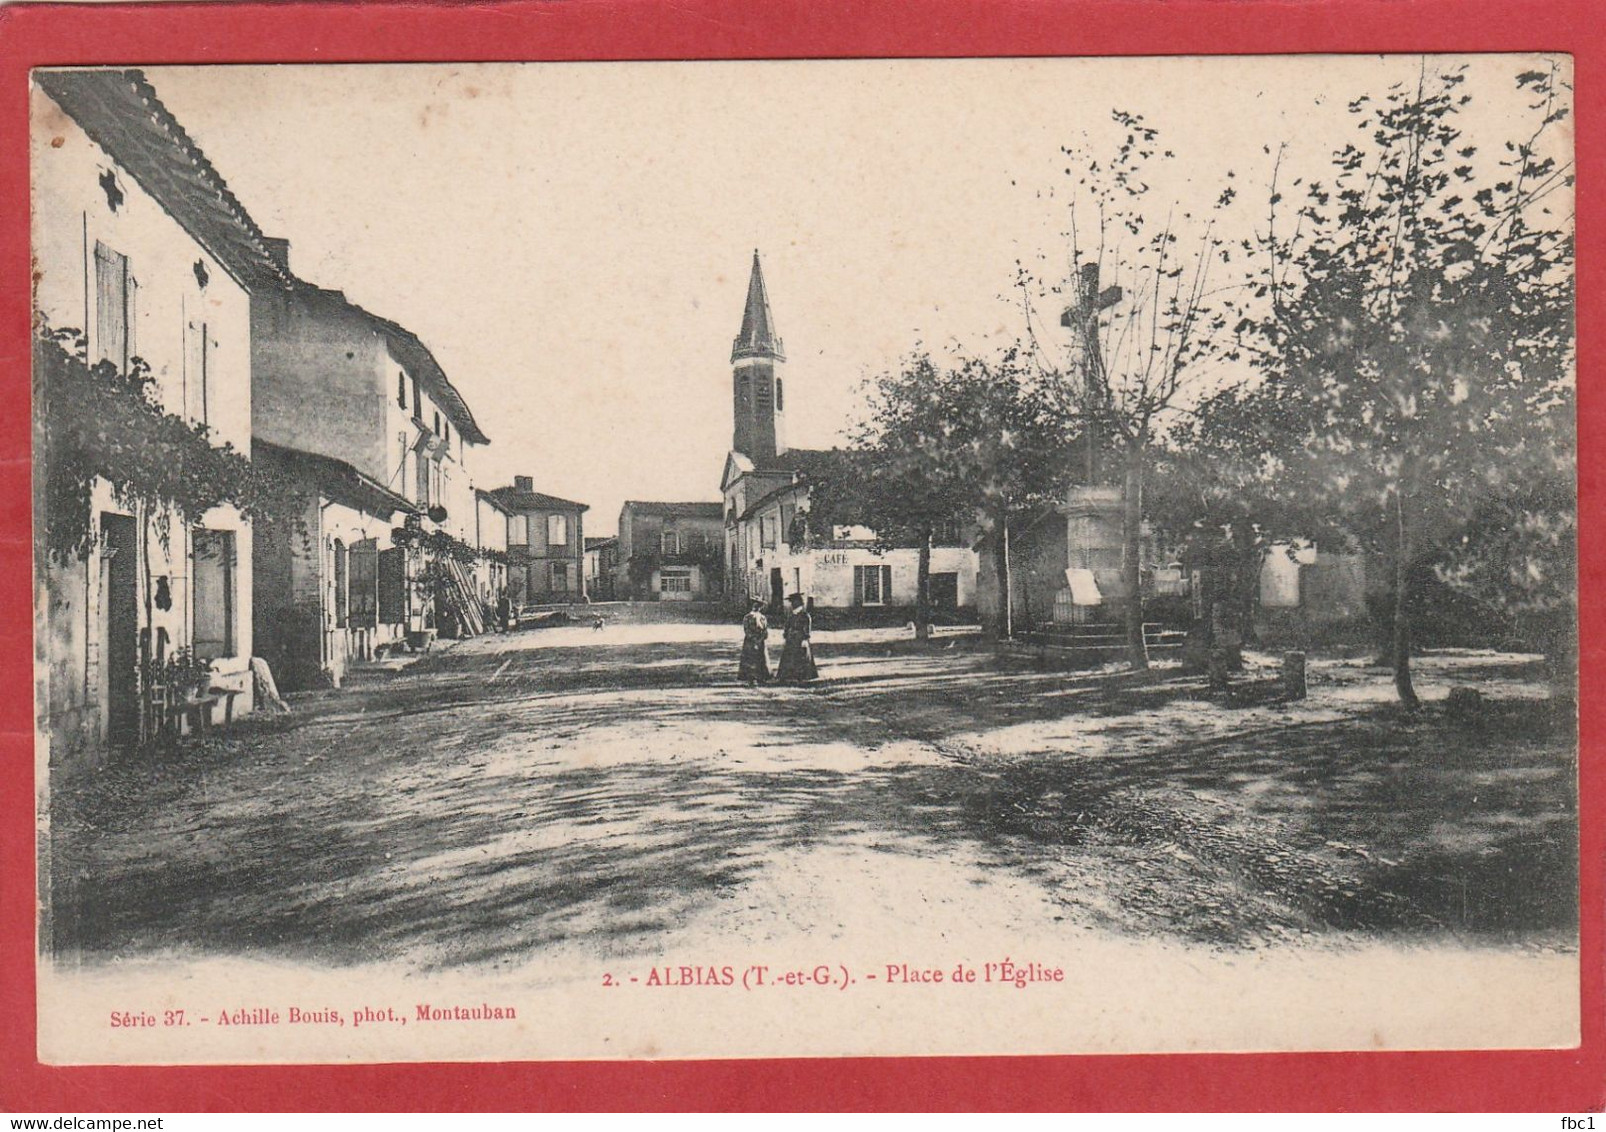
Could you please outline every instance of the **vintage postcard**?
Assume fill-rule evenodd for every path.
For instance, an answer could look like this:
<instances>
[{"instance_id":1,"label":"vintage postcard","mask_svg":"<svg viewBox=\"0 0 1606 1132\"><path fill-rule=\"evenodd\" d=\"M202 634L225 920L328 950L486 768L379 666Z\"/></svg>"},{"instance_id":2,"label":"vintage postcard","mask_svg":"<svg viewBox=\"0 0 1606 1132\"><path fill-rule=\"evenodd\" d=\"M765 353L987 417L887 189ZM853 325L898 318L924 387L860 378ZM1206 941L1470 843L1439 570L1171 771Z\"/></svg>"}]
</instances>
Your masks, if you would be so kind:
<instances>
[{"instance_id":1,"label":"vintage postcard","mask_svg":"<svg viewBox=\"0 0 1606 1132\"><path fill-rule=\"evenodd\" d=\"M31 72L39 1059L69 1065L1568 1048L1580 1044L1580 959L1572 59L1563 54L51 67Z\"/></svg>"}]
</instances>

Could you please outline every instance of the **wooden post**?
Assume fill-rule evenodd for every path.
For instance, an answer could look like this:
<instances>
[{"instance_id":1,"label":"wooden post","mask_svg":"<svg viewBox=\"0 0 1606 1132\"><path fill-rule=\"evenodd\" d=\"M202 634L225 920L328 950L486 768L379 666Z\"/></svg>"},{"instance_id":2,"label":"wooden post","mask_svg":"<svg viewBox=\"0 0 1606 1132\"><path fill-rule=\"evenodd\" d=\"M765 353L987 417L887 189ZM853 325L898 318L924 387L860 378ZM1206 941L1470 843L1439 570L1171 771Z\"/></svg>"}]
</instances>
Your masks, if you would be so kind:
<instances>
[{"instance_id":1,"label":"wooden post","mask_svg":"<svg viewBox=\"0 0 1606 1132\"><path fill-rule=\"evenodd\" d=\"M1002 595L1003 611L1002 623L1005 641L1014 637L1013 616L1013 590L1011 574L1011 565L1010 542L1007 514L1001 523L1002 537L1002 562L1003 570L1000 586Z\"/></svg>"},{"instance_id":2,"label":"wooden post","mask_svg":"<svg viewBox=\"0 0 1606 1132\"><path fill-rule=\"evenodd\" d=\"M1306 653L1299 651L1292 651L1285 654L1283 659L1282 674L1284 693L1287 698L1293 700L1303 700L1307 694L1306 671Z\"/></svg>"}]
</instances>

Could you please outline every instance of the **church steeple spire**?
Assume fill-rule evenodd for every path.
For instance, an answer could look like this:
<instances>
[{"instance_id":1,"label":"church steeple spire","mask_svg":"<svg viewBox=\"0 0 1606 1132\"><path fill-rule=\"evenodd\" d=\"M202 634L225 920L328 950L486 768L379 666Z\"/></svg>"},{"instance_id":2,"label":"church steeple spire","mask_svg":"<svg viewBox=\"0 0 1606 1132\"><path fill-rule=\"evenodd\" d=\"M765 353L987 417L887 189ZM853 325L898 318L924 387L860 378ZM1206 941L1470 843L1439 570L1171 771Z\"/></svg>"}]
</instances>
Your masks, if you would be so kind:
<instances>
[{"instance_id":1,"label":"church steeple spire","mask_svg":"<svg viewBox=\"0 0 1606 1132\"><path fill-rule=\"evenodd\" d=\"M759 251L755 248L746 302L740 331L733 343L731 358L732 364L741 359L762 358L784 361L785 357L781 340L775 331L760 263Z\"/></svg>"},{"instance_id":2,"label":"church steeple spire","mask_svg":"<svg viewBox=\"0 0 1606 1132\"><path fill-rule=\"evenodd\" d=\"M775 330L758 254L755 249L741 329L734 341L731 355L734 420L733 449L762 466L786 451L785 428L785 388L779 370L785 359L781 341Z\"/></svg>"}]
</instances>

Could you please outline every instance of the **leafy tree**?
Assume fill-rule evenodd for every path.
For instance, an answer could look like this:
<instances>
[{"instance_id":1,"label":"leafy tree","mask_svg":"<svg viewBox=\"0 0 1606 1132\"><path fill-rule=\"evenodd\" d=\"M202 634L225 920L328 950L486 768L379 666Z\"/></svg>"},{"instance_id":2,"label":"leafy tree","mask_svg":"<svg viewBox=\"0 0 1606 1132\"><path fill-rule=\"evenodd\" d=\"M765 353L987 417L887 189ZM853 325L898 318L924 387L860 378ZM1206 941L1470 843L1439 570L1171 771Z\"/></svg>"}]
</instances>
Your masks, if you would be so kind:
<instances>
[{"instance_id":1,"label":"leafy tree","mask_svg":"<svg viewBox=\"0 0 1606 1132\"><path fill-rule=\"evenodd\" d=\"M1011 351L993 359L967 358L948 368L922 353L901 367L866 384L864 416L848 449L837 453L829 468L820 473L810 499L810 518L816 527L850 523L871 527L884 545L920 548L916 614L917 636L929 638L930 616L929 585L931 550L939 530L977 518L992 531L1001 582L1002 631L1009 632L1010 600L1006 563L1010 523L1024 511L1061 494L1074 431L1019 352Z\"/></svg>"},{"instance_id":2,"label":"leafy tree","mask_svg":"<svg viewBox=\"0 0 1606 1132\"><path fill-rule=\"evenodd\" d=\"M1496 499L1519 499L1522 486L1550 477L1568 477L1573 466L1571 162L1548 152L1571 90L1557 68L1523 71L1515 83L1531 95L1532 122L1504 145L1492 168L1463 132L1465 67L1431 73L1425 60L1416 83L1394 85L1379 101L1364 95L1349 105L1358 137L1333 154L1329 179L1306 184L1290 219L1277 172L1273 172L1266 229L1255 240L1257 273L1237 327L1267 380L1244 404L1270 440L1285 492L1327 509L1393 567L1392 654L1398 698L1409 707L1417 703L1410 672L1412 580L1421 567L1459 546L1469 524Z\"/></svg>"},{"instance_id":3,"label":"leafy tree","mask_svg":"<svg viewBox=\"0 0 1606 1132\"><path fill-rule=\"evenodd\" d=\"M1558 676L1571 677L1576 647L1577 538L1575 481L1568 474L1541 473L1501 495L1485 499L1435 562L1437 577L1455 587L1472 592L1512 620L1518 641L1525 647L1538 647L1550 657Z\"/></svg>"},{"instance_id":4,"label":"leafy tree","mask_svg":"<svg viewBox=\"0 0 1606 1132\"><path fill-rule=\"evenodd\" d=\"M1310 540L1329 551L1353 547L1354 538L1339 516L1323 503L1310 480L1322 470L1316 462L1288 458L1288 437L1303 436L1313 425L1314 406L1290 395L1280 383L1268 382L1253 386L1233 385L1207 396L1171 428L1163 447L1156 451L1145 515L1169 540L1206 565L1207 602L1224 601L1228 624L1235 625L1245 640L1252 640L1262 567L1276 548ZM1199 627L1207 640L1212 629L1209 621Z\"/></svg>"}]
</instances>

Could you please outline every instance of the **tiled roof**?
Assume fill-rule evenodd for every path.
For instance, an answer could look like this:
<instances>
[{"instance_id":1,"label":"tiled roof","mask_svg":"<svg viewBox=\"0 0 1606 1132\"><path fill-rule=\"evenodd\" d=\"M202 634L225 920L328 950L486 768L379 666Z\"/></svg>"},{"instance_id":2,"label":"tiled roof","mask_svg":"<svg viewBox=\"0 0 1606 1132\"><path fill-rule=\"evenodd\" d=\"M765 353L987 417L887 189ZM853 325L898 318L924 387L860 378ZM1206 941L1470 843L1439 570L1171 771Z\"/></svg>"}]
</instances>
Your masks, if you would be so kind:
<instances>
[{"instance_id":1,"label":"tiled roof","mask_svg":"<svg viewBox=\"0 0 1606 1132\"><path fill-rule=\"evenodd\" d=\"M301 472L311 478L325 494L385 518L395 511L414 514L418 510L412 502L366 475L347 462L331 457L269 442L259 438L252 438L252 454L254 459L266 458L267 462L280 464L289 470Z\"/></svg>"},{"instance_id":2,"label":"tiled roof","mask_svg":"<svg viewBox=\"0 0 1606 1132\"><path fill-rule=\"evenodd\" d=\"M34 72L34 81L182 227L247 290L282 289L290 284L289 274L268 250L261 231L193 140L162 103L141 70L94 69L90 70L42 70Z\"/></svg>"},{"instance_id":3,"label":"tiled roof","mask_svg":"<svg viewBox=\"0 0 1606 1132\"><path fill-rule=\"evenodd\" d=\"M514 487L503 487L492 490L488 493L504 506L518 512L537 510L568 510L582 511L590 510L588 505L533 491L523 492Z\"/></svg>"},{"instance_id":4,"label":"tiled roof","mask_svg":"<svg viewBox=\"0 0 1606 1132\"><path fill-rule=\"evenodd\" d=\"M761 269L758 251L755 249L744 313L740 331L733 343L731 362L742 358L763 357L784 360L784 353L781 340L776 333Z\"/></svg>"},{"instance_id":5,"label":"tiled roof","mask_svg":"<svg viewBox=\"0 0 1606 1132\"><path fill-rule=\"evenodd\" d=\"M723 515L723 504L719 502L657 502L627 501L623 506L636 512L679 518L693 518L720 519Z\"/></svg>"},{"instance_id":6,"label":"tiled roof","mask_svg":"<svg viewBox=\"0 0 1606 1132\"><path fill-rule=\"evenodd\" d=\"M816 473L835 456L832 450L790 449L775 456L755 461L756 471L788 471L806 474Z\"/></svg>"},{"instance_id":7,"label":"tiled roof","mask_svg":"<svg viewBox=\"0 0 1606 1132\"><path fill-rule=\"evenodd\" d=\"M739 518L745 520L776 498L798 486L805 485L810 478L820 473L838 455L832 450L791 449L786 452L758 463L755 473L791 473L790 482L782 483L760 496L749 505Z\"/></svg>"},{"instance_id":8,"label":"tiled roof","mask_svg":"<svg viewBox=\"0 0 1606 1132\"><path fill-rule=\"evenodd\" d=\"M504 513L511 515L513 512L504 502L491 492L480 488L475 488L475 493L478 498L482 499Z\"/></svg>"}]
</instances>

